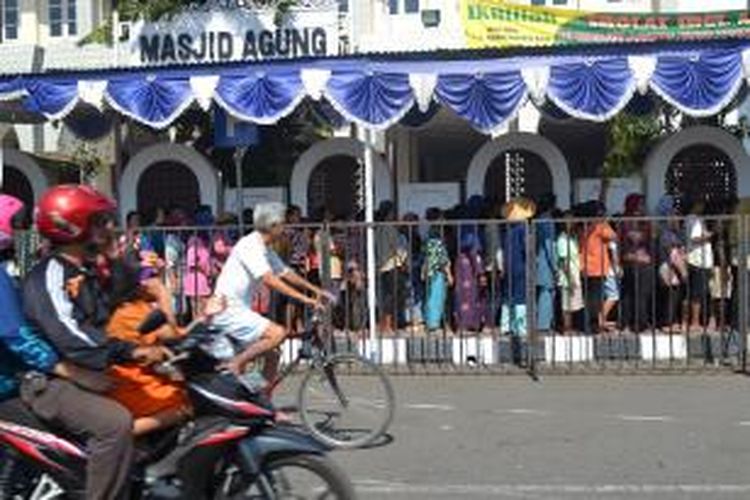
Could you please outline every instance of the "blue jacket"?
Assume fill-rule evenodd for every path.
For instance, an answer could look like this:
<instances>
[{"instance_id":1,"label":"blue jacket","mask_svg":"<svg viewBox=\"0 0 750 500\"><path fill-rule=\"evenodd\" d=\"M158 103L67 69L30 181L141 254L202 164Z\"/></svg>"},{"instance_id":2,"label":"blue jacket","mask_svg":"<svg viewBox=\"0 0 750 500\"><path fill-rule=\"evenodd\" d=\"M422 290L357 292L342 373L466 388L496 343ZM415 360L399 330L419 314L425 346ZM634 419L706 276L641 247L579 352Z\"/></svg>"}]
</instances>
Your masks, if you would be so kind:
<instances>
[{"instance_id":1,"label":"blue jacket","mask_svg":"<svg viewBox=\"0 0 750 500\"><path fill-rule=\"evenodd\" d=\"M8 399L17 395L19 386L18 375L26 371L35 370L45 372L50 372L58 361L58 357L52 347L39 337L27 324L23 315L19 292L13 279L8 274L4 267L0 266L0 323L0 400Z\"/></svg>"},{"instance_id":2,"label":"blue jacket","mask_svg":"<svg viewBox=\"0 0 750 500\"><path fill-rule=\"evenodd\" d=\"M551 289L555 287L556 261L554 246L556 237L555 232L555 224L550 220L540 220L535 223L536 231L536 286Z\"/></svg>"},{"instance_id":3,"label":"blue jacket","mask_svg":"<svg viewBox=\"0 0 750 500\"><path fill-rule=\"evenodd\" d=\"M527 302L526 290L527 286L526 279L526 263L527 259L526 250L527 231L525 223L511 222L508 226L503 238L504 274L501 291L504 303L511 305L521 305Z\"/></svg>"}]
</instances>

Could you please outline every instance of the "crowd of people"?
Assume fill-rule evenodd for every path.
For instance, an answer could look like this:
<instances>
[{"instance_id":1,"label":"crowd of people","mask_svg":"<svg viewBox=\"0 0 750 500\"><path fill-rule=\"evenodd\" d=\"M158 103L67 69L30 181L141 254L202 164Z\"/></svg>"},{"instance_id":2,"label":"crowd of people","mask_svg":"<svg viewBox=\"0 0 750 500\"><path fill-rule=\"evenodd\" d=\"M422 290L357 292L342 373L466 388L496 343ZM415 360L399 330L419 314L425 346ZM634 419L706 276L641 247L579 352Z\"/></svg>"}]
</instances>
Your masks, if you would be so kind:
<instances>
[{"instance_id":1,"label":"crowd of people","mask_svg":"<svg viewBox=\"0 0 750 500\"><path fill-rule=\"evenodd\" d=\"M593 200L564 211L557 210L554 196L547 194L536 200L519 198L498 206L474 197L467 204L446 212L431 208L426 215L426 227L403 226L381 230L394 233L382 239L394 241L399 228L402 242L379 247L380 288L389 290L379 295L377 302L395 300L402 325L418 319L427 331L441 330L478 332L489 328L504 334L525 335L530 327L529 311L533 303L533 326L538 332L589 333L663 331L673 332L719 330L737 326L739 273L741 247L738 236L742 219L731 215L745 213L748 207L734 200L708 207L706 201L662 197L655 214L647 214L643 195L634 193L626 198L622 213L607 215L604 200ZM401 250L404 263L398 279L393 279L393 267L383 263ZM382 313L381 331L390 331L392 318ZM412 213L402 218L406 221L418 220ZM382 220L393 220L390 212Z\"/></svg>"},{"instance_id":2,"label":"crowd of people","mask_svg":"<svg viewBox=\"0 0 750 500\"><path fill-rule=\"evenodd\" d=\"M375 243L378 332L386 336L406 329L413 332L480 332L488 330L524 336L530 327L529 310L534 310L533 327L538 331L603 333L617 331L642 332L648 330L689 331L719 330L736 325L740 222L728 216L747 209L735 200L709 206L703 201L663 196L655 212L647 215L643 195L628 195L621 212L607 215L604 200L594 200L560 211L551 193L533 200L521 197L500 205L477 196L450 210L428 209L423 217L409 212L398 219L393 203L383 202L376 212ZM237 215L224 214L215 219L209 207L201 207L189 218L182 210L156 210L150 224L142 226L140 213L129 214L121 244L154 253L163 264L163 275L177 311L187 316L201 314L233 245L240 237ZM337 328L361 333L367 324L365 234L362 213L337 215L321 208L306 220L297 206L287 208L286 229L273 248L298 273L338 297L332 320ZM252 299L253 308L296 331L304 327L300 308L262 287ZM251 211L242 217L252 221Z\"/></svg>"}]
</instances>

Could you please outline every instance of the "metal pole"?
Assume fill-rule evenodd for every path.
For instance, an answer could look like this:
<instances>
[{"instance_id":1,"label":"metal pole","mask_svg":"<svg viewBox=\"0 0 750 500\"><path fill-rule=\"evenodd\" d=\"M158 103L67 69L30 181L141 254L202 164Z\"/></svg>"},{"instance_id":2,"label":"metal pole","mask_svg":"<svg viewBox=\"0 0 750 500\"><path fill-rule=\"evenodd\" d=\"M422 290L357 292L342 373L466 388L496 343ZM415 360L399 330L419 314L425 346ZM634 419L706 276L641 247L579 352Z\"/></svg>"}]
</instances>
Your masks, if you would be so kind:
<instances>
[{"instance_id":1,"label":"metal pole","mask_svg":"<svg viewBox=\"0 0 750 500\"><path fill-rule=\"evenodd\" d=\"M365 221L367 225L366 235L367 253L366 251L367 266L369 335L370 337L370 350L372 355L375 355L374 351L376 343L377 337L376 296L376 272L375 249L374 218L374 188L373 184L374 180L373 172L374 158L374 151L372 135L372 131L368 129L364 129L363 134L365 150L364 159L364 163L365 177L364 181L365 201Z\"/></svg>"},{"instance_id":2,"label":"metal pole","mask_svg":"<svg viewBox=\"0 0 750 500\"><path fill-rule=\"evenodd\" d=\"M4 181L4 151L2 147L0 147L0 189L2 189Z\"/></svg>"},{"instance_id":3,"label":"metal pole","mask_svg":"<svg viewBox=\"0 0 750 500\"><path fill-rule=\"evenodd\" d=\"M114 198L119 201L120 200L119 185L119 181L123 170L122 159L123 152L122 129L122 122L120 114L115 114L114 121L114 161L112 168L111 188Z\"/></svg>"},{"instance_id":4,"label":"metal pole","mask_svg":"<svg viewBox=\"0 0 750 500\"><path fill-rule=\"evenodd\" d=\"M234 160L235 162L236 184L236 205L238 213L238 219L240 234L245 235L244 206L244 199L243 192L244 188L243 163L243 159L247 150L245 146L236 148Z\"/></svg>"}]
</instances>

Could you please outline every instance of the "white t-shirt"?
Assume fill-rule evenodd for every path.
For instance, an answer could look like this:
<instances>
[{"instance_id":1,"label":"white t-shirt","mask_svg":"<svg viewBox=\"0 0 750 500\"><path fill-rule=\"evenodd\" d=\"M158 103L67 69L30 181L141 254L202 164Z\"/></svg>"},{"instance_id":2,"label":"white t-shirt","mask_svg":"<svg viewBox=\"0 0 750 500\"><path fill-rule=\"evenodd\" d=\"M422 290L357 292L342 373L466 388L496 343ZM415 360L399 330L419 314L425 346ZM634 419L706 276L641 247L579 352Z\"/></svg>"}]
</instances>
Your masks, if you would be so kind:
<instances>
[{"instance_id":1,"label":"white t-shirt","mask_svg":"<svg viewBox=\"0 0 750 500\"><path fill-rule=\"evenodd\" d=\"M699 243L695 242L694 239L704 237L709 234L703 220L698 217L692 215L687 218L686 226L687 238L687 261L691 266L703 269L712 269L714 265L714 258L712 246L710 241Z\"/></svg>"},{"instance_id":2,"label":"white t-shirt","mask_svg":"<svg viewBox=\"0 0 750 500\"><path fill-rule=\"evenodd\" d=\"M278 275L285 273L288 269L275 251L267 247L260 233L254 232L239 240L232 250L218 278L215 289L215 294L226 297L228 309L237 308L250 309L252 302L252 298L262 282L263 276L270 272Z\"/></svg>"}]
</instances>

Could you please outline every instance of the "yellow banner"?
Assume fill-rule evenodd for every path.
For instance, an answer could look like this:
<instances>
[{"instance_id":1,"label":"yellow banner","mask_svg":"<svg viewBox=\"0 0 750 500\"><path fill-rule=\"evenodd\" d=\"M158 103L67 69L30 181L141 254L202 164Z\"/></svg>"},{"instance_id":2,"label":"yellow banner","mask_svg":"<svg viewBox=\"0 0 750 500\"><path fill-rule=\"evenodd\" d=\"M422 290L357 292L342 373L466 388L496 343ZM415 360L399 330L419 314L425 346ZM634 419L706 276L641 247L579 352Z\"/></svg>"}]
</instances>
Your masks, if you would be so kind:
<instances>
[{"instance_id":1,"label":"yellow banner","mask_svg":"<svg viewBox=\"0 0 750 500\"><path fill-rule=\"evenodd\" d=\"M555 44L560 27L582 16L578 11L513 4L495 0L461 0L461 10L467 47L471 49L488 48L502 48L522 46L549 46Z\"/></svg>"},{"instance_id":2,"label":"yellow banner","mask_svg":"<svg viewBox=\"0 0 750 500\"><path fill-rule=\"evenodd\" d=\"M628 13L624 14L592 13L573 10L515 4L504 0L460 0L461 16L467 48L471 49L525 47L540 47L558 45L653 42L662 41L693 41L734 38L747 38L750 34L750 11L736 11L681 14Z\"/></svg>"}]
</instances>

